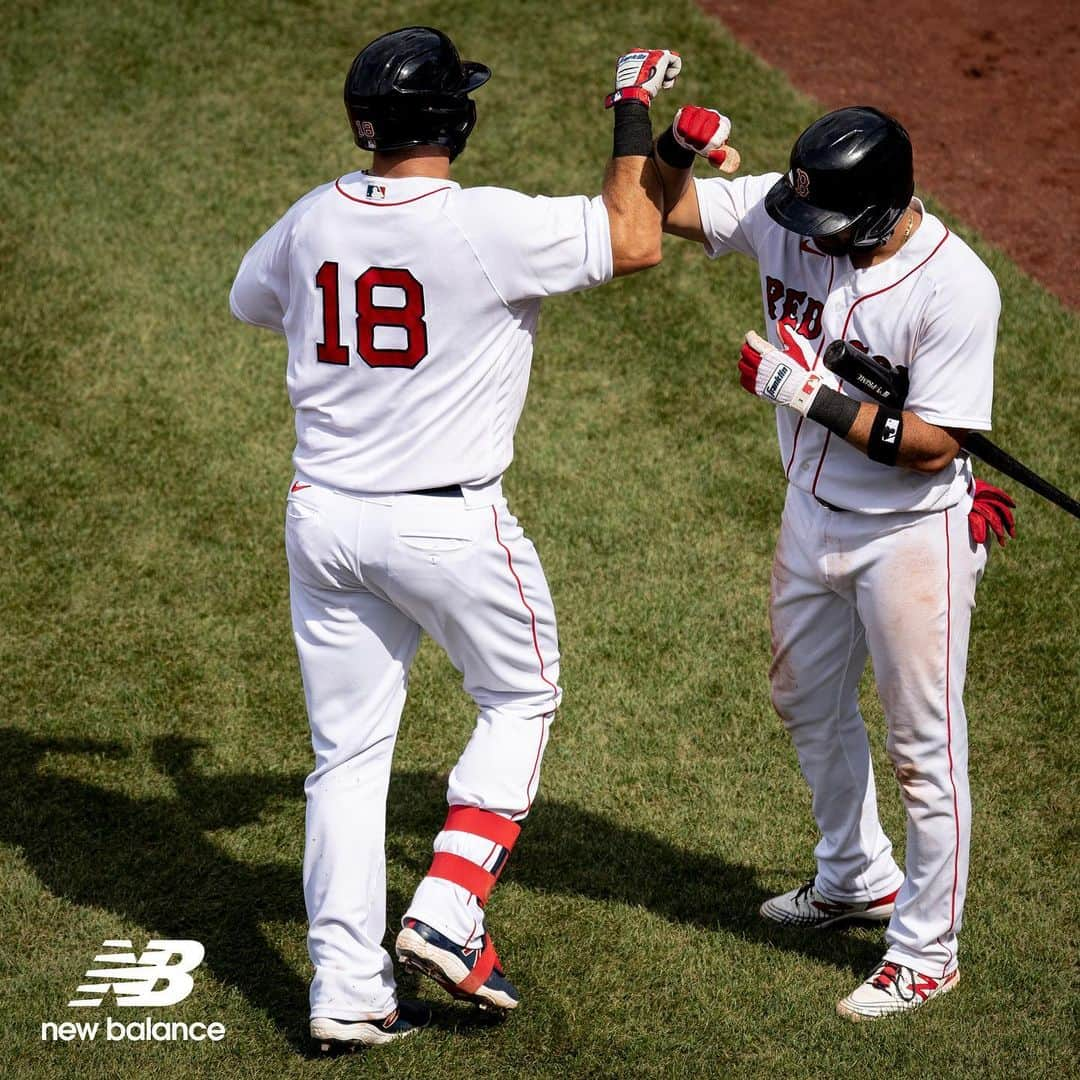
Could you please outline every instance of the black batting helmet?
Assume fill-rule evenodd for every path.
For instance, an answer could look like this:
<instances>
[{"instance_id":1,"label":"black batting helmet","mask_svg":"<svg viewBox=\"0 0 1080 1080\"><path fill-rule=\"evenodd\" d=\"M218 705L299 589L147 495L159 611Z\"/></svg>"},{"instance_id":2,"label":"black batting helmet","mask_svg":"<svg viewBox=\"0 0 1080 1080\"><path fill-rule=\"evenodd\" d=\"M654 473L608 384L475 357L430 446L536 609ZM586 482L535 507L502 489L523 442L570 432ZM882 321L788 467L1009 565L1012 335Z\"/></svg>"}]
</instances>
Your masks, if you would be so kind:
<instances>
[{"instance_id":1,"label":"black batting helmet","mask_svg":"<svg viewBox=\"0 0 1080 1080\"><path fill-rule=\"evenodd\" d=\"M908 133L896 119L870 106L858 106L836 110L815 121L797 138L791 153L789 171L766 194L765 207L771 218L784 227L803 236L826 238L851 228L851 248L873 248L887 241L910 201L914 190L912 149Z\"/></svg>"},{"instance_id":2,"label":"black batting helmet","mask_svg":"<svg viewBox=\"0 0 1080 1080\"><path fill-rule=\"evenodd\" d=\"M408 27L382 35L366 45L355 58L345 81L344 100L356 145L365 150L391 151L421 145L447 146L453 159L461 152L476 120L475 104L466 96L489 80L492 71L483 64L462 61L450 37L431 27Z\"/></svg>"}]
</instances>

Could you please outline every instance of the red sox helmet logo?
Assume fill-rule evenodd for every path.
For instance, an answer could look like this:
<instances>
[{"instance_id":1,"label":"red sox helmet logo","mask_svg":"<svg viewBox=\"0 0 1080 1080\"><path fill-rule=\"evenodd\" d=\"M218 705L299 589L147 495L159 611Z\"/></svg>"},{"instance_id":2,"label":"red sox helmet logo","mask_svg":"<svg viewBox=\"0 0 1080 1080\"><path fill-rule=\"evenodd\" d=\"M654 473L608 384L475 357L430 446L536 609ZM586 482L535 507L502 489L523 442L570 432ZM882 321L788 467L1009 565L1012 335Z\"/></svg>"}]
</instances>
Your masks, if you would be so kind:
<instances>
[{"instance_id":1,"label":"red sox helmet logo","mask_svg":"<svg viewBox=\"0 0 1080 1080\"><path fill-rule=\"evenodd\" d=\"M808 174L801 167L795 170L793 185L796 193L801 198L807 198L810 190L810 182Z\"/></svg>"}]
</instances>

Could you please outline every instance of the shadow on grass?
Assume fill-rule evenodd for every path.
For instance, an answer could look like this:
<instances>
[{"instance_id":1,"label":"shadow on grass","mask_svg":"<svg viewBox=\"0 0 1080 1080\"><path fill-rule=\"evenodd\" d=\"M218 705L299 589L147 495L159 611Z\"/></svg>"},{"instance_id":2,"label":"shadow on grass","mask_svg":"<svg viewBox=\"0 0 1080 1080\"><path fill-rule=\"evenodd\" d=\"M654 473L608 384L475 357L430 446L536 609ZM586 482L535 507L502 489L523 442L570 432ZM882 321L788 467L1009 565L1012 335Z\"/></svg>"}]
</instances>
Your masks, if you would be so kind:
<instances>
[{"instance_id":1,"label":"shadow on grass","mask_svg":"<svg viewBox=\"0 0 1080 1080\"><path fill-rule=\"evenodd\" d=\"M206 965L220 981L235 986L252 1005L264 1012L297 1050L306 1053L307 985L259 930L260 922L306 922L299 864L241 861L228 855L206 834L256 822L270 799L302 799L303 776L254 773L203 775L193 767L194 752L205 744L178 738L159 739L153 745L153 761L163 775L160 793L138 797L41 768L46 754L92 755L101 758L100 774L128 752L119 744L93 740L38 738L18 730L0 728L0 841L19 847L48 891L75 904L103 908L167 938L200 940L206 948ZM764 895L751 868L683 850L647 833L623 827L571 804L541 801L535 807L509 869L509 877L525 888L644 907L671 920L789 949L862 973L880 957L881 945L853 937L799 935L768 927L755 914ZM421 876L427 868L426 845L443 821L445 778L433 772L396 771L391 784L388 813L388 855ZM459 1032L485 1024L482 1019L466 1020L459 1008L439 1008L435 1023ZM390 897L391 912L403 911L407 897ZM406 977L401 988L410 996L415 985ZM81 972L72 970L72 989Z\"/></svg>"}]
</instances>

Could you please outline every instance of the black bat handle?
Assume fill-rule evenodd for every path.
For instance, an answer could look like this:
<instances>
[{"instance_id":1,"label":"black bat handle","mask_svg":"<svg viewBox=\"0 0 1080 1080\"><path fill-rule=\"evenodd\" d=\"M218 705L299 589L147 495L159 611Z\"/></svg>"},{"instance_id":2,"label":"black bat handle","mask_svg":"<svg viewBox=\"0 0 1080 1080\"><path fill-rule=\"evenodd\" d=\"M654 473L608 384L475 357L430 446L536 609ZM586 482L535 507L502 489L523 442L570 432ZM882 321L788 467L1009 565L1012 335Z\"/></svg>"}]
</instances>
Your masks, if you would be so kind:
<instances>
[{"instance_id":1,"label":"black bat handle","mask_svg":"<svg viewBox=\"0 0 1080 1080\"><path fill-rule=\"evenodd\" d=\"M964 448L990 466L1022 484L1074 516L1080 519L1080 503L1018 461L980 433L972 432L966 438L963 444Z\"/></svg>"}]
</instances>

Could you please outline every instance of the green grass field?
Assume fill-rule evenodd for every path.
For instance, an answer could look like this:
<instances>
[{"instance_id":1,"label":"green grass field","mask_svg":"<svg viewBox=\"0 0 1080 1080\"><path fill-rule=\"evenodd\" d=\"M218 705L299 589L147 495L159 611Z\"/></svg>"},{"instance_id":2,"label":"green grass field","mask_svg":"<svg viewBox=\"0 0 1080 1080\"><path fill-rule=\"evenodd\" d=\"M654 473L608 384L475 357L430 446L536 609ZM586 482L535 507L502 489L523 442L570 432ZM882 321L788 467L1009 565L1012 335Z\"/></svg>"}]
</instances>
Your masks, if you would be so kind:
<instances>
[{"instance_id":1,"label":"green grass field","mask_svg":"<svg viewBox=\"0 0 1080 1080\"><path fill-rule=\"evenodd\" d=\"M815 832L792 747L767 702L767 572L783 494L770 410L740 391L734 367L741 333L762 323L754 266L734 258L713 263L674 239L657 271L547 306L530 395L506 487L513 508L540 549L559 611L566 696L546 758L541 795L490 911L500 950L525 999L519 1014L495 1028L446 1003L433 1030L366 1056L322 1062L305 1057L307 960L300 869L308 733L289 627L282 523L292 438L281 341L230 321L226 294L243 251L299 194L363 161L350 144L339 90L353 52L378 32L411 22L436 22L495 71L458 178L546 193L597 192L611 136L601 103L617 53L642 41L680 48L687 63L680 96L729 111L749 171L782 166L792 137L818 110L685 1L583 5L566 2L150 2L7 2L0 82L2 483L0 487L0 701L0 1074L15 1077L488 1077L1075 1076L1076 845L1077 523L1021 489L1018 541L993 555L979 595L967 686L976 821L959 991L905 1021L858 1027L837 1020L833 1005L882 954L880 930L808 938L762 925L757 904L809 875ZM1080 489L1080 429L1071 373L1080 320L974 237L1003 287L994 437L1068 490ZM104 938L197 938L208 951L191 996L162 1017L227 1025L221 1044L43 1043L41 1022L87 1018L66 1006ZM444 779L472 727L472 708L447 660L426 642L417 661L398 750L387 830L391 920L396 921L424 868L442 815ZM884 756L881 713L866 682L885 824L902 851L902 808ZM656 107L664 123L680 100Z\"/></svg>"}]
</instances>

